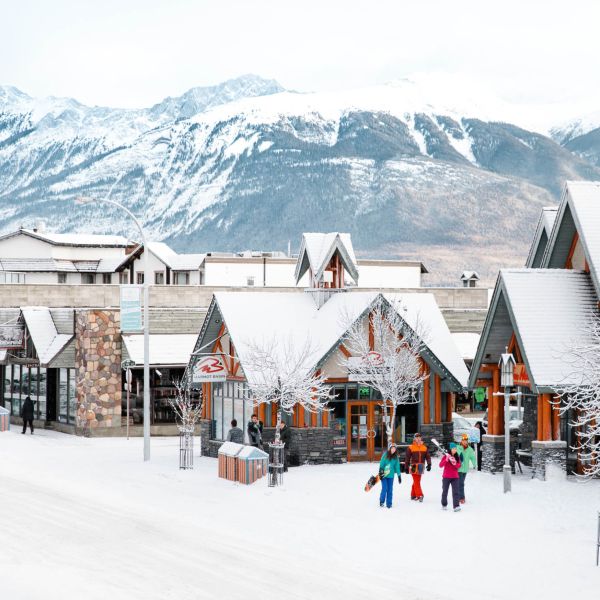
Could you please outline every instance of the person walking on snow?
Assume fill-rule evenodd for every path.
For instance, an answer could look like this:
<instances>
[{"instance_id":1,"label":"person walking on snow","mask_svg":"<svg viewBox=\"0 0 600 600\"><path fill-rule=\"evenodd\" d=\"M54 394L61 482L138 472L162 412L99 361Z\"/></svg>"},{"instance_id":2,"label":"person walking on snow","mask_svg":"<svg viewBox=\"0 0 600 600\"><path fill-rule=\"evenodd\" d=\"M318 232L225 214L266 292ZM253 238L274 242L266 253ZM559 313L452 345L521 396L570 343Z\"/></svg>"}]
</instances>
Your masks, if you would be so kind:
<instances>
[{"instance_id":1,"label":"person walking on snow","mask_svg":"<svg viewBox=\"0 0 600 600\"><path fill-rule=\"evenodd\" d=\"M29 396L27 396L22 406L21 411L21 416L23 420L23 427L22 434L25 434L27 426L29 423L31 435L33 432L34 406L33 402Z\"/></svg>"},{"instance_id":2,"label":"person walking on snow","mask_svg":"<svg viewBox=\"0 0 600 600\"><path fill-rule=\"evenodd\" d=\"M255 447L262 448L262 435L263 425L256 414L253 414L247 426L247 431L250 445Z\"/></svg>"},{"instance_id":3,"label":"person walking on snow","mask_svg":"<svg viewBox=\"0 0 600 600\"><path fill-rule=\"evenodd\" d=\"M446 511L448 502L447 500L449 488L452 487L453 508L456 513L461 510L459 503L459 469L461 465L460 458L457 453L457 446L454 442L449 445L450 453L443 456L439 464L440 468L443 468L442 489L442 495L441 499L442 509Z\"/></svg>"},{"instance_id":4,"label":"person walking on snow","mask_svg":"<svg viewBox=\"0 0 600 600\"><path fill-rule=\"evenodd\" d=\"M383 455L380 462L379 476L381 481L380 507L383 507L385 502L388 509L392 507L393 489L393 483L394 475L397 474L399 483L401 483L401 476L400 463L396 446L393 442L387 451Z\"/></svg>"},{"instance_id":5,"label":"person walking on snow","mask_svg":"<svg viewBox=\"0 0 600 600\"><path fill-rule=\"evenodd\" d=\"M466 500L465 497L465 480L469 470L469 464L475 469L477 466L475 452L469 443L469 437L466 433L462 435L461 442L457 449L457 453L460 458L461 464L459 471L459 494L460 504L464 504Z\"/></svg>"},{"instance_id":6,"label":"person walking on snow","mask_svg":"<svg viewBox=\"0 0 600 600\"><path fill-rule=\"evenodd\" d=\"M420 433L416 433L413 438L413 443L406 449L405 472L412 475L413 482L411 490L411 500L423 501L424 495L421 486L421 478L425 469L425 462L427 465L425 470L430 471L431 467L431 458L428 449L423 443Z\"/></svg>"}]
</instances>

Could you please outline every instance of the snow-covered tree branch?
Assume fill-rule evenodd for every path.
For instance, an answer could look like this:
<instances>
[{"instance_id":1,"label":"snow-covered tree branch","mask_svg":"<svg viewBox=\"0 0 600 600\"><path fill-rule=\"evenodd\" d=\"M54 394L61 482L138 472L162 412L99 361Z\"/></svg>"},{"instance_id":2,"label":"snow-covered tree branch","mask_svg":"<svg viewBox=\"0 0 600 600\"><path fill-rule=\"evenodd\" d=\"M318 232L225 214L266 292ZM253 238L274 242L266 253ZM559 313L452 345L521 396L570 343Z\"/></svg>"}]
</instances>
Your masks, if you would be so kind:
<instances>
[{"instance_id":1,"label":"snow-covered tree branch","mask_svg":"<svg viewBox=\"0 0 600 600\"><path fill-rule=\"evenodd\" d=\"M175 412L178 429L184 433L193 433L196 423L201 419L202 401L197 401L192 398L189 392L179 380L172 383L176 389L176 396L168 399L170 405Z\"/></svg>"},{"instance_id":2,"label":"snow-covered tree branch","mask_svg":"<svg viewBox=\"0 0 600 600\"><path fill-rule=\"evenodd\" d=\"M419 403L418 391L422 382L427 378L420 355L424 345L423 339L424 333L423 328L418 319L414 328L409 327L402 316L404 310L401 303L395 304L388 303L383 297L379 297L370 312L368 330L363 320L356 321L349 328L345 337L347 346L352 356L343 361L352 379L360 384L371 386L380 392L383 400L382 404L388 445L392 442L394 424L398 405Z\"/></svg>"},{"instance_id":3,"label":"snow-covered tree branch","mask_svg":"<svg viewBox=\"0 0 600 600\"><path fill-rule=\"evenodd\" d=\"M277 339L260 342L252 341L248 343L244 359L244 367L250 392L255 405L274 403L278 405L278 413L276 439L278 439L281 411L291 414L296 406L301 406L313 414L325 410L331 394L329 386L324 382L324 377L313 369L315 355L309 340L299 347L290 339Z\"/></svg>"},{"instance_id":4,"label":"snow-covered tree branch","mask_svg":"<svg viewBox=\"0 0 600 600\"><path fill-rule=\"evenodd\" d=\"M600 316L594 312L583 337L585 341L573 344L566 353L564 360L572 365L572 372L568 378L577 382L560 387L557 391L560 401L560 407L561 413L574 412L575 416L571 424L575 427L578 444L573 449L578 451L580 461L583 467L583 474L588 477L600 477L600 471Z\"/></svg>"}]
</instances>

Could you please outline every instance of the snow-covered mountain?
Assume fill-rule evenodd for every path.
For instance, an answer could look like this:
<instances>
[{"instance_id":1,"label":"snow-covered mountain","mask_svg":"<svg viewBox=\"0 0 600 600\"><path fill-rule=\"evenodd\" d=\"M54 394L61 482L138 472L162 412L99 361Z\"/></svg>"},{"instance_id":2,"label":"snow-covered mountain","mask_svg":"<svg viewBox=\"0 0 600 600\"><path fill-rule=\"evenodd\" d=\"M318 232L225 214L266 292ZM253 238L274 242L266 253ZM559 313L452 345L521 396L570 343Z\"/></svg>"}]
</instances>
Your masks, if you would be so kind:
<instances>
[{"instance_id":1,"label":"snow-covered mountain","mask_svg":"<svg viewBox=\"0 0 600 600\"><path fill-rule=\"evenodd\" d=\"M142 110L87 107L70 98L34 99L14 88L0 86L0 200L3 232L45 217L49 226L61 231L130 232L129 224L107 206L73 206L72 199L83 194L100 198L107 193L139 213L155 239L164 239L180 250L282 249L298 241L303 230L348 230L362 254L419 258L436 271L431 281L455 281L463 268L474 268L491 275L499 265L522 264L540 206L556 201L565 178L600 179L599 163L569 147L582 136L552 139L538 117L480 93L475 87L439 80L404 81L352 91L308 94L285 91L277 82L249 75L208 88L196 88Z\"/></svg>"}]
</instances>

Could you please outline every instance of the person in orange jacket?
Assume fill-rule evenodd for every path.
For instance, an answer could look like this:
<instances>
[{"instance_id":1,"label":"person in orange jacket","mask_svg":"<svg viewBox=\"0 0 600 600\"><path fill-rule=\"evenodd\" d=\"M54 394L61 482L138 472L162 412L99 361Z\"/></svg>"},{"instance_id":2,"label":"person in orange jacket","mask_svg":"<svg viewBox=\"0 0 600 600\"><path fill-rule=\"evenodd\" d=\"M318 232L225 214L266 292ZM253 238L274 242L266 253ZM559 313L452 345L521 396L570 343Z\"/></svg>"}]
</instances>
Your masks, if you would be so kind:
<instances>
[{"instance_id":1,"label":"person in orange jacket","mask_svg":"<svg viewBox=\"0 0 600 600\"><path fill-rule=\"evenodd\" d=\"M421 486L421 478L425 469L430 472L431 466L431 458L428 449L424 444L420 433L415 433L412 444L408 446L406 451L405 468L405 472L412 475L413 483L411 490L411 500L423 501L424 495Z\"/></svg>"}]
</instances>

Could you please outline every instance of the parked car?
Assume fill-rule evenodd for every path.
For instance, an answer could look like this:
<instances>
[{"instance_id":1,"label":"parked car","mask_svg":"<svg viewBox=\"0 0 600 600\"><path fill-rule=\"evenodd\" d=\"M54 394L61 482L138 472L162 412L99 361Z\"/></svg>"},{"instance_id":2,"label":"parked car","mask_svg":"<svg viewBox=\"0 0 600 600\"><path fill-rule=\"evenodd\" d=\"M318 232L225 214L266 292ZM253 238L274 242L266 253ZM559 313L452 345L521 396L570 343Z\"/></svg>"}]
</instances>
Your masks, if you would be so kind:
<instances>
[{"instance_id":1,"label":"parked car","mask_svg":"<svg viewBox=\"0 0 600 600\"><path fill-rule=\"evenodd\" d=\"M515 406L509 406L509 425L510 431L517 431L523 422L522 415L523 417L523 411L522 407L519 411L519 408ZM488 411L486 410L483 420L483 425L487 432L488 426Z\"/></svg>"},{"instance_id":2,"label":"parked car","mask_svg":"<svg viewBox=\"0 0 600 600\"><path fill-rule=\"evenodd\" d=\"M452 417L453 427L453 438L455 442L460 443L463 434L467 433L466 434L470 436L472 431L474 427L470 421L463 417L453 412L453 419Z\"/></svg>"}]
</instances>

